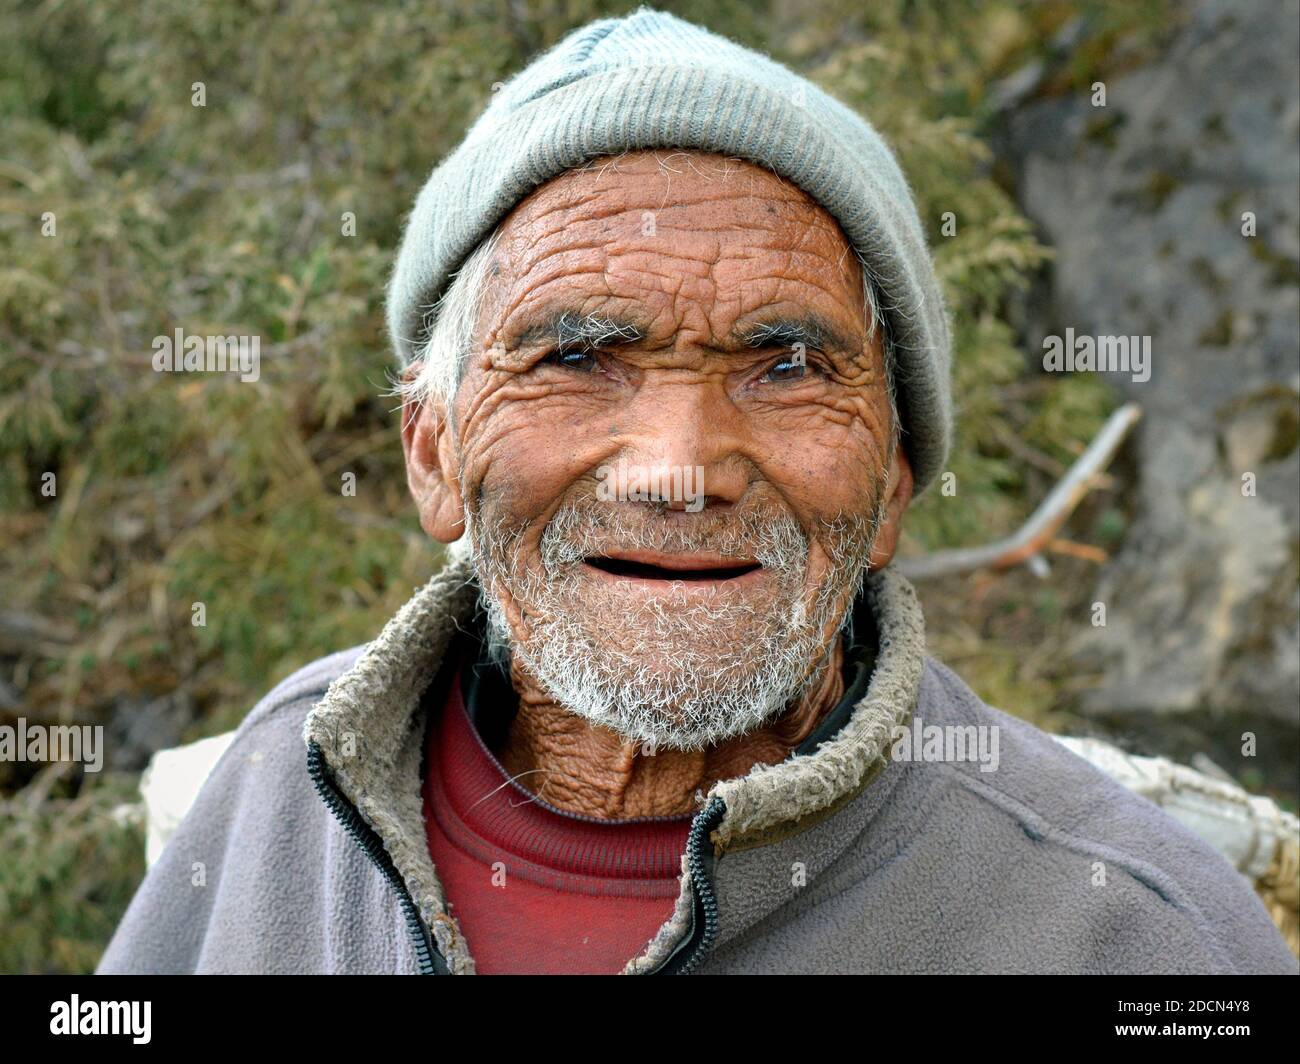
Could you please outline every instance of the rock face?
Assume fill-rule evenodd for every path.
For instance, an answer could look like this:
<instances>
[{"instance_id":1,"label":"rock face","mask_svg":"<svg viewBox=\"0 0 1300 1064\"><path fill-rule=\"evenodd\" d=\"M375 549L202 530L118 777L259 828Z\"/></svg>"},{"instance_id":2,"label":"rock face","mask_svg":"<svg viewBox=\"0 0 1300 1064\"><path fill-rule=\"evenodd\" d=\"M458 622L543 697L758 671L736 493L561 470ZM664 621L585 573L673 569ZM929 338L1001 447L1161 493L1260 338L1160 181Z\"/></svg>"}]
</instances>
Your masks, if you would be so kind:
<instances>
[{"instance_id":1,"label":"rock face","mask_svg":"<svg viewBox=\"0 0 1300 1064\"><path fill-rule=\"evenodd\" d=\"M1122 551L1105 569L1095 597L1107 606L1106 627L1085 630L1077 642L1081 666L1102 676L1081 707L1153 751L1185 756L1189 747L1206 750L1234 774L1262 768L1262 781L1294 790L1300 717L1300 67L1300 4L1275 0L1211 0L1197 5L1160 59L1106 83L1106 106L1081 98L1032 104L1007 118L1004 144L1018 175L1021 206L1042 228L1056 252L1047 332L1152 337L1151 379L1110 373L1110 381L1147 411L1132 448L1138 469L1133 520ZM1258 760L1241 759L1242 734L1258 736Z\"/></svg>"}]
</instances>

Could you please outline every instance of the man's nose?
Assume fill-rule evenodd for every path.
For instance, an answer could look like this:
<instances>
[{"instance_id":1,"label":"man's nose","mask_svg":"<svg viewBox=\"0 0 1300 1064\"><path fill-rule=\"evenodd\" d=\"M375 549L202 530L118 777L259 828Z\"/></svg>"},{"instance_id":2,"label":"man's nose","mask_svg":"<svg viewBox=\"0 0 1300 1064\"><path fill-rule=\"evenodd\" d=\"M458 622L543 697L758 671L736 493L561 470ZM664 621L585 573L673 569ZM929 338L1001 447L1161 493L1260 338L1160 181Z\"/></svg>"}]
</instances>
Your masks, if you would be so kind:
<instances>
[{"instance_id":1,"label":"man's nose","mask_svg":"<svg viewBox=\"0 0 1300 1064\"><path fill-rule=\"evenodd\" d=\"M744 436L742 419L720 382L706 379L687 382L643 385L626 414L626 443L620 457L650 484L652 500L674 511L698 512L706 507L729 506L739 501L747 488L749 463L743 458Z\"/></svg>"}]
</instances>

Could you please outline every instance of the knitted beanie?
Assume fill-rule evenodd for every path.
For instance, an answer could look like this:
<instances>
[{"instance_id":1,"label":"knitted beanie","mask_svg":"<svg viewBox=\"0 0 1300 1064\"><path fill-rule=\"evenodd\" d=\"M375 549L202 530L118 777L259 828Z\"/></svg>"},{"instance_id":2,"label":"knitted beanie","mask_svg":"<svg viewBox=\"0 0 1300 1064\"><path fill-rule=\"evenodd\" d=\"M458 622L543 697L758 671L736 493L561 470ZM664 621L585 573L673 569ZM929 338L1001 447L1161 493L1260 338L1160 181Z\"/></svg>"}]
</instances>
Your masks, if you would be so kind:
<instances>
[{"instance_id":1,"label":"knitted beanie","mask_svg":"<svg viewBox=\"0 0 1300 1064\"><path fill-rule=\"evenodd\" d=\"M387 325L401 366L416 358L427 335L425 318L463 262L519 201L548 180L599 155L659 147L717 152L763 165L802 189L833 216L866 262L886 326L904 442L919 492L943 470L951 434L950 333L944 304L908 185L891 151L867 121L808 81L770 59L675 16L644 7L625 17L597 20L570 34L499 88L458 148L435 169L420 193L407 225L388 290Z\"/></svg>"}]
</instances>

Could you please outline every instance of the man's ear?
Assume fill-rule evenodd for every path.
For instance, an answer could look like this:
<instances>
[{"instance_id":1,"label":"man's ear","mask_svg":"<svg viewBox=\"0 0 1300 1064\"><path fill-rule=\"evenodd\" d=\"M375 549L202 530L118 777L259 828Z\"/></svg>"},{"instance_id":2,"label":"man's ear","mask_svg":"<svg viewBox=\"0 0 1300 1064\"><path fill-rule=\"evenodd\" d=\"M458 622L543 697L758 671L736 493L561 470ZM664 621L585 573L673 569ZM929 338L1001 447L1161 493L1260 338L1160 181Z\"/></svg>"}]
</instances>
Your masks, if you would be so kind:
<instances>
[{"instance_id":1,"label":"man's ear","mask_svg":"<svg viewBox=\"0 0 1300 1064\"><path fill-rule=\"evenodd\" d=\"M880 527L871 551L870 566L871 570L879 570L888 564L894 555L901 532L903 515L912 498L914 487L914 479L909 460L901 444L894 447L894 456L890 464L887 494Z\"/></svg>"},{"instance_id":2,"label":"man's ear","mask_svg":"<svg viewBox=\"0 0 1300 1064\"><path fill-rule=\"evenodd\" d=\"M444 543L455 542L465 533L463 502L454 459L451 435L444 405L433 397L422 403L410 398L405 399L402 408L401 435L406 464L408 485L419 514L421 526L430 536Z\"/></svg>"}]
</instances>

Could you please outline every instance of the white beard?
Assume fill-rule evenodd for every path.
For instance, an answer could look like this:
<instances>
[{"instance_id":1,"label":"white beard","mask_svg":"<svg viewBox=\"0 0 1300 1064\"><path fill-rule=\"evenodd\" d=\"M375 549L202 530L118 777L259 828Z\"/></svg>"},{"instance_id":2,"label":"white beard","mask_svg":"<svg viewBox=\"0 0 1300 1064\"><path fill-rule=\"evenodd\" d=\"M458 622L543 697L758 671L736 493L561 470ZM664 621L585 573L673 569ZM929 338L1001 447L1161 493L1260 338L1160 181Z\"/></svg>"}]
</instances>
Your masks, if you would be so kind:
<instances>
[{"instance_id":1,"label":"white beard","mask_svg":"<svg viewBox=\"0 0 1300 1064\"><path fill-rule=\"evenodd\" d=\"M754 730L780 714L819 678L866 574L883 507L825 527L831 567L810 608L805 599L809 541L791 516L756 518L753 513L685 526L661 524L609 504L563 505L541 536L542 573L519 576L518 537L466 519L494 655L501 661L511 654L559 705L594 724L613 730L625 741L678 750L701 749ZM661 599L636 599L581 576L582 559L609 549L615 544L624 550L711 551L757 559L778 584L762 608L747 602L713 601L685 593ZM510 628L500 589L528 614L529 634L523 640Z\"/></svg>"}]
</instances>

